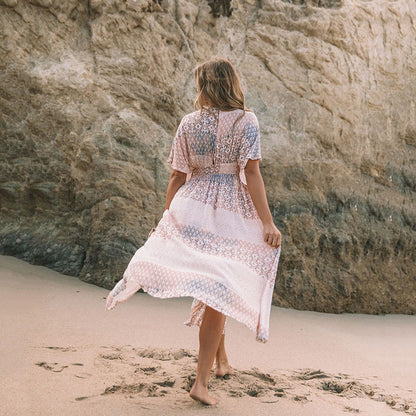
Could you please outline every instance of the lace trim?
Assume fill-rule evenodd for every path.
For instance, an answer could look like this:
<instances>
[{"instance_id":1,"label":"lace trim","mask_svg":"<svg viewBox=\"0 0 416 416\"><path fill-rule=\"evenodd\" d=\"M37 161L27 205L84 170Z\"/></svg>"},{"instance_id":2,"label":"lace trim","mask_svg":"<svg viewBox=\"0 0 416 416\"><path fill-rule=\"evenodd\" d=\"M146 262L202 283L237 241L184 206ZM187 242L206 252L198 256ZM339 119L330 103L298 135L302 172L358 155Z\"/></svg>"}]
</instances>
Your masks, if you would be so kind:
<instances>
[{"instance_id":1,"label":"lace trim","mask_svg":"<svg viewBox=\"0 0 416 416\"><path fill-rule=\"evenodd\" d=\"M219 282L214 281L201 274L182 272L146 261L137 261L139 262L130 263L123 275L124 281L131 280L137 282L143 290L152 296L160 298L180 297L189 296L195 298L194 305L200 301L224 314L229 316L244 324L252 331L256 334L256 340L265 343L268 339L268 328L259 325L260 320L259 313L251 308L237 295ZM188 320L183 323L188 326L200 325L201 321L198 319L203 316L198 314L198 308L191 310L191 315Z\"/></svg>"},{"instance_id":2,"label":"lace trim","mask_svg":"<svg viewBox=\"0 0 416 416\"><path fill-rule=\"evenodd\" d=\"M277 253L276 249L269 246L261 246L257 244L237 239L221 237L211 232L199 229L198 227L190 225L174 225L170 222L162 218L155 230L152 236L171 239L174 238L183 242L195 250L209 254L221 256L233 259L243 263L264 279L270 281L275 279L275 274L274 268Z\"/></svg>"}]
</instances>

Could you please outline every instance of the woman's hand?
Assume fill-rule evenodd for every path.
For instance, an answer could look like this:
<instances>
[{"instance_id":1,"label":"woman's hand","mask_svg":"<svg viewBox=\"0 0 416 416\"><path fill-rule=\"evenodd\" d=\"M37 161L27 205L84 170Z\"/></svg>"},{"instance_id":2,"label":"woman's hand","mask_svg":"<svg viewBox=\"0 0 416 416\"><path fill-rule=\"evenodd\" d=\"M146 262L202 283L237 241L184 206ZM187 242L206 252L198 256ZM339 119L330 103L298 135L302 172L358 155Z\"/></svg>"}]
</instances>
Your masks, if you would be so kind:
<instances>
[{"instance_id":1,"label":"woman's hand","mask_svg":"<svg viewBox=\"0 0 416 416\"><path fill-rule=\"evenodd\" d=\"M273 222L269 223L263 223L263 235L264 241L270 245L275 248L279 247L281 244L281 234Z\"/></svg>"}]
</instances>

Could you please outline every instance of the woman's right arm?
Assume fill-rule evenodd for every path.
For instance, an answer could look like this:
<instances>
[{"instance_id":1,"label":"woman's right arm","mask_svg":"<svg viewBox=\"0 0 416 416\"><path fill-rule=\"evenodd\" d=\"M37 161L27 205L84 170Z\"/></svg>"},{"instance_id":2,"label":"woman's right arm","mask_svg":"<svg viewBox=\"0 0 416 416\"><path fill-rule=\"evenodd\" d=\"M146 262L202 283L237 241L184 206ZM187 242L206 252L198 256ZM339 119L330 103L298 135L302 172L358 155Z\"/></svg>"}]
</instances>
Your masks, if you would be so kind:
<instances>
[{"instance_id":1,"label":"woman's right arm","mask_svg":"<svg viewBox=\"0 0 416 416\"><path fill-rule=\"evenodd\" d=\"M186 178L187 174L183 172L173 169L171 173L169 183L167 189L165 201L165 210L169 208L172 200L179 188L186 182Z\"/></svg>"},{"instance_id":2,"label":"woman's right arm","mask_svg":"<svg viewBox=\"0 0 416 416\"><path fill-rule=\"evenodd\" d=\"M252 199L258 214L263 224L263 233L264 241L272 246L278 248L281 244L281 234L274 223L267 200L263 179L259 167L259 160L255 160L249 159L244 170L248 190Z\"/></svg>"}]
</instances>

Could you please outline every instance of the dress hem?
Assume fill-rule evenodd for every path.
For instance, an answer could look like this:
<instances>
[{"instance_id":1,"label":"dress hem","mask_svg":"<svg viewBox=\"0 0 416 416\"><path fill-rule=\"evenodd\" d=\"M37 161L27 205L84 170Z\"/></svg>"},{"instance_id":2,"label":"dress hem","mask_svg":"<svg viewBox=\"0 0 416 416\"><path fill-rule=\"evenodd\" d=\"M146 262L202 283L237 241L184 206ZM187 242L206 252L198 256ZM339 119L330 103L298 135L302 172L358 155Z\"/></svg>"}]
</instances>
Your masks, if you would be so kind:
<instances>
[{"instance_id":1,"label":"dress hem","mask_svg":"<svg viewBox=\"0 0 416 416\"><path fill-rule=\"evenodd\" d=\"M252 319L253 323L251 325L245 320L238 317L238 313L233 313L233 308L228 308L224 307L205 294L198 291L190 289L172 290L171 288L167 290L159 287L154 287L146 285L142 285L135 277L129 274L126 270L123 276L124 283L133 282L137 284L137 288L135 291L142 289L151 296L164 299L178 297L191 297L230 317L243 324L251 331L255 333L257 342L265 343L269 340L267 336L261 336L258 334L268 334L268 328L261 324L263 321L261 314L262 310L258 313L254 312L254 310L250 308L256 316L256 317ZM199 327L200 323L191 316L183 323L190 327L194 325ZM127 298L116 302L113 307L118 303L125 302ZM123 292L124 288L114 296L114 298L121 292ZM128 297L132 296L135 292L128 295ZM234 292L232 293L236 296L240 296ZM108 296L112 296L111 291ZM269 285L265 282L266 287ZM209 277L203 276L207 278L211 280ZM151 263L156 266L159 265Z\"/></svg>"},{"instance_id":2,"label":"dress hem","mask_svg":"<svg viewBox=\"0 0 416 416\"><path fill-rule=\"evenodd\" d=\"M239 322L243 324L249 329L256 334L256 341L263 343L267 342L269 338L259 337L254 327L250 327L247 323L228 312L222 307L208 297L194 294L190 291L173 292L170 290L168 295L164 291L157 288L158 293L152 293L152 288L150 287L141 286L140 288L151 296L164 299L168 298L181 297L191 297L198 300L202 302L208 306L229 317L234 319ZM194 323L189 319L183 323L187 326L200 326L196 323Z\"/></svg>"}]
</instances>

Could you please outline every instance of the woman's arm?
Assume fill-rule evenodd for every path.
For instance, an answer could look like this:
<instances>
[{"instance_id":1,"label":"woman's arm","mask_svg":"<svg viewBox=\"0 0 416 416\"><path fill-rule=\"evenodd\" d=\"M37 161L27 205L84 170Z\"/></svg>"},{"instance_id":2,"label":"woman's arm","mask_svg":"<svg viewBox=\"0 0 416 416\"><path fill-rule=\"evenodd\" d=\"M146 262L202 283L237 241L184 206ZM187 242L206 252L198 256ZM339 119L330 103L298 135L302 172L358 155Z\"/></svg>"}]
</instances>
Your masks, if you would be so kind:
<instances>
[{"instance_id":1,"label":"woman's arm","mask_svg":"<svg viewBox=\"0 0 416 416\"><path fill-rule=\"evenodd\" d=\"M279 247L281 244L281 234L273 222L273 220L267 200L263 179L259 167L259 160L255 160L249 159L244 169L248 190L252 199L258 214L263 224L263 233L264 241L274 247Z\"/></svg>"},{"instance_id":2,"label":"woman's arm","mask_svg":"<svg viewBox=\"0 0 416 416\"><path fill-rule=\"evenodd\" d=\"M187 174L177 170L173 169L170 176L170 180L168 185L167 190L165 205L165 210L170 208L169 207L171 202L178 189L182 186L186 179ZM153 227L150 232L149 231L148 238L154 232L156 227Z\"/></svg>"},{"instance_id":3,"label":"woman's arm","mask_svg":"<svg viewBox=\"0 0 416 416\"><path fill-rule=\"evenodd\" d=\"M178 189L185 183L187 174L177 170L173 169L170 176L170 180L168 185L167 190L165 205L165 210L169 209L170 205L171 202Z\"/></svg>"}]
</instances>

